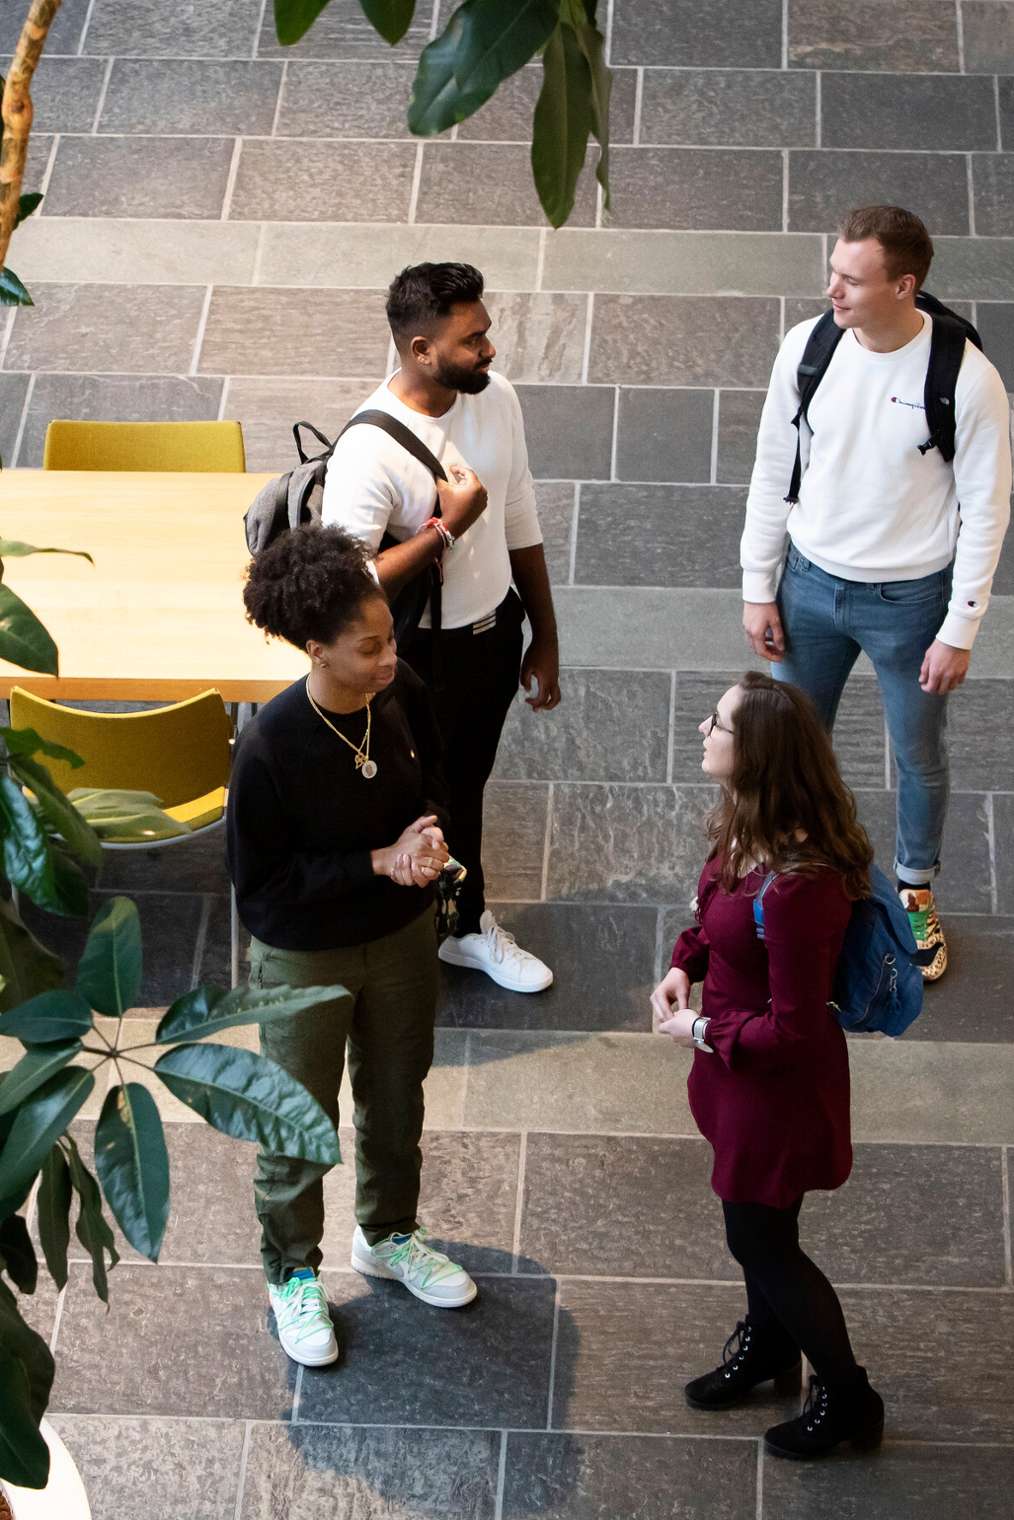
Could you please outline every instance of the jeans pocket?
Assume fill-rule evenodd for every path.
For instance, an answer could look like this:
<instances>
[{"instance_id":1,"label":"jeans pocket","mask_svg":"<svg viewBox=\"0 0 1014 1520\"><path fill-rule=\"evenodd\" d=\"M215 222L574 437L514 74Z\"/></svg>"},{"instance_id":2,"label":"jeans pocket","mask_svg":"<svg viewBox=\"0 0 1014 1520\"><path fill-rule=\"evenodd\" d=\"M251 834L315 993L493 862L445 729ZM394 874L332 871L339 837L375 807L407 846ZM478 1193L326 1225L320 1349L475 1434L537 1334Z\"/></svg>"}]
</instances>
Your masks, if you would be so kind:
<instances>
[{"instance_id":1,"label":"jeans pocket","mask_svg":"<svg viewBox=\"0 0 1014 1520\"><path fill-rule=\"evenodd\" d=\"M810 562L801 555L794 545L790 545L786 558L786 565L787 569L798 575L804 575L811 568Z\"/></svg>"},{"instance_id":2,"label":"jeans pocket","mask_svg":"<svg viewBox=\"0 0 1014 1520\"><path fill-rule=\"evenodd\" d=\"M881 583L879 587L879 596L882 601L890 605L907 606L920 606L934 601L941 602L946 601L944 572L938 572L928 576L910 580Z\"/></svg>"}]
</instances>

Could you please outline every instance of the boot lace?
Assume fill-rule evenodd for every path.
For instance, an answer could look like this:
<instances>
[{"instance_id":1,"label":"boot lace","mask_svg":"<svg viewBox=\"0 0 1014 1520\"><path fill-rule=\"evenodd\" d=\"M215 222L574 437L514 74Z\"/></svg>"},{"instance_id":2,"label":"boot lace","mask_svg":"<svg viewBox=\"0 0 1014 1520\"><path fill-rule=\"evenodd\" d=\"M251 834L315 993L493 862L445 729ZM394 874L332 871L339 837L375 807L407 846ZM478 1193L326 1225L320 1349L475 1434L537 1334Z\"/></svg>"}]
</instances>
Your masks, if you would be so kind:
<instances>
[{"instance_id":1,"label":"boot lace","mask_svg":"<svg viewBox=\"0 0 1014 1520\"><path fill-rule=\"evenodd\" d=\"M752 1331L748 1321L740 1321L725 1343L722 1354L723 1374L724 1379L730 1379L746 1359L750 1349Z\"/></svg>"},{"instance_id":2,"label":"boot lace","mask_svg":"<svg viewBox=\"0 0 1014 1520\"><path fill-rule=\"evenodd\" d=\"M827 1387L815 1376L810 1376L807 1396L801 1416L808 1434L817 1430L827 1416L829 1407L829 1396Z\"/></svg>"}]
</instances>

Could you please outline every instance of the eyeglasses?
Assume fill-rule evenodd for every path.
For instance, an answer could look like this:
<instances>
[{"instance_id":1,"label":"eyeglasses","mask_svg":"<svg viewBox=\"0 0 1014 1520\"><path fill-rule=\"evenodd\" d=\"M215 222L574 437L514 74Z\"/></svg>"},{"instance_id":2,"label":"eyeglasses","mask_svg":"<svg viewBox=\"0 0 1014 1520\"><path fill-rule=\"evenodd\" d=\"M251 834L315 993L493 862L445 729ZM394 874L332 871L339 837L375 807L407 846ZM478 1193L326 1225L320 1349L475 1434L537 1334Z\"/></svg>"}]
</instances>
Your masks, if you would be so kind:
<instances>
[{"instance_id":1,"label":"eyeglasses","mask_svg":"<svg viewBox=\"0 0 1014 1520\"><path fill-rule=\"evenodd\" d=\"M710 737L716 729L721 732L730 733L732 730L723 725L720 719L718 711L714 710L707 721L708 724L706 737Z\"/></svg>"}]
</instances>

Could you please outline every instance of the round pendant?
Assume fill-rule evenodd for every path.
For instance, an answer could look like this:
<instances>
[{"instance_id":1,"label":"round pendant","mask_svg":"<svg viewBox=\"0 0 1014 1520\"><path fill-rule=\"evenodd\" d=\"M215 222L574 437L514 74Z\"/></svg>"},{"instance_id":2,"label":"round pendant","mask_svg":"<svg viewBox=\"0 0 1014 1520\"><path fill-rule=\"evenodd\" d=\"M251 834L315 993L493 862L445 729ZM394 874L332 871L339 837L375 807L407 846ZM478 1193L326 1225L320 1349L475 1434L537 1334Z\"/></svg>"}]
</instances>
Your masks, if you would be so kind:
<instances>
[{"instance_id":1,"label":"round pendant","mask_svg":"<svg viewBox=\"0 0 1014 1520\"><path fill-rule=\"evenodd\" d=\"M365 779L374 779L378 772L377 764L371 759L366 759L362 765L361 773Z\"/></svg>"}]
</instances>

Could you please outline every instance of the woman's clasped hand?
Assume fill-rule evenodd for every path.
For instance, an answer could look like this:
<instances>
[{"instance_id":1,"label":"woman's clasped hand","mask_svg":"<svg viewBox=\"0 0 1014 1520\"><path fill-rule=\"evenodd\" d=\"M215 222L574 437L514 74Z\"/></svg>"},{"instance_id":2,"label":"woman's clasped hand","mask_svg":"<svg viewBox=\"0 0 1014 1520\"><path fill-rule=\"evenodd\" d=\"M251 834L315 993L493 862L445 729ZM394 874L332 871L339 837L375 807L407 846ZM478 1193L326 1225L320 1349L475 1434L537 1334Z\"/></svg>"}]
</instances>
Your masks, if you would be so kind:
<instances>
[{"instance_id":1,"label":"woman's clasped hand","mask_svg":"<svg viewBox=\"0 0 1014 1520\"><path fill-rule=\"evenodd\" d=\"M397 885L423 887L434 881L450 860L449 851L435 815L426 815L416 820L406 828L395 843L386 851L374 852L384 858L381 874L387 874Z\"/></svg>"}]
</instances>

